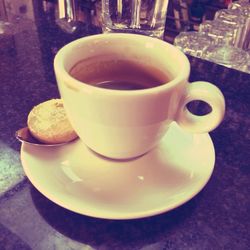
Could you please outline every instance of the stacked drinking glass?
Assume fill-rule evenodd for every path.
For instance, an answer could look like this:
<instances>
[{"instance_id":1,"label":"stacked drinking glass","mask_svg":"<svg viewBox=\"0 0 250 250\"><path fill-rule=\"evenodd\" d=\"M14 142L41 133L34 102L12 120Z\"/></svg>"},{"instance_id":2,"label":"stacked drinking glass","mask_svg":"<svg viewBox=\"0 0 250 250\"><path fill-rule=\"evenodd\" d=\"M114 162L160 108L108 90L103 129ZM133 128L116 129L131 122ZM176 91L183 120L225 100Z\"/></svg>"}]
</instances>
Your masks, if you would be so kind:
<instances>
[{"instance_id":1,"label":"stacked drinking glass","mask_svg":"<svg viewBox=\"0 0 250 250\"><path fill-rule=\"evenodd\" d=\"M202 58L231 68L250 73L250 32L250 5L249 1L243 0L231 3L228 7L228 9L222 9L216 12L215 15L214 20L207 20L200 24L199 31L182 32L174 39L174 45L181 49L185 53L193 56Z\"/></svg>"}]
</instances>

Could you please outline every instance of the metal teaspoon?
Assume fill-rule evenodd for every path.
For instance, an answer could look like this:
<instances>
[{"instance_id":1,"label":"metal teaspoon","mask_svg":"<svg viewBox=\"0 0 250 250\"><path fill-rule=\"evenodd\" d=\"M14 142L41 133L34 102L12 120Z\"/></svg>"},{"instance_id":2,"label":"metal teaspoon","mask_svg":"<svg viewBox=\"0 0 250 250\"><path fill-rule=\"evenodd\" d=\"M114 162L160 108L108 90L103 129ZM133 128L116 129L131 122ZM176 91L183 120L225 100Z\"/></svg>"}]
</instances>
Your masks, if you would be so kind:
<instances>
[{"instance_id":1,"label":"metal teaspoon","mask_svg":"<svg viewBox=\"0 0 250 250\"><path fill-rule=\"evenodd\" d=\"M65 145L77 139L79 138L74 139L71 141L59 143L53 143L55 144L49 143L43 143L34 138L29 131L28 127L24 127L16 131L15 136L18 140L24 143L25 143L36 146L49 147L53 147Z\"/></svg>"}]
</instances>

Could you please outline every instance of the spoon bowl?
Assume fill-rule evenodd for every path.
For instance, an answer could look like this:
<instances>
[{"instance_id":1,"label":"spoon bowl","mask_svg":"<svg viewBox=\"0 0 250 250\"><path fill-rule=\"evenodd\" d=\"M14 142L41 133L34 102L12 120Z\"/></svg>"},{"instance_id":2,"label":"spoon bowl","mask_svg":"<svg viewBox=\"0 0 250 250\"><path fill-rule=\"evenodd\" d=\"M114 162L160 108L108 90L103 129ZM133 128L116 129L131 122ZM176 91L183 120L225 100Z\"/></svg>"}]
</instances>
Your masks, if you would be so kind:
<instances>
[{"instance_id":1,"label":"spoon bowl","mask_svg":"<svg viewBox=\"0 0 250 250\"><path fill-rule=\"evenodd\" d=\"M31 134L27 126L16 131L15 136L17 139L23 143L24 143L36 146L49 147L53 147L65 145L77 139L79 138L76 138L71 141L64 142L60 143L43 143L34 138Z\"/></svg>"}]
</instances>

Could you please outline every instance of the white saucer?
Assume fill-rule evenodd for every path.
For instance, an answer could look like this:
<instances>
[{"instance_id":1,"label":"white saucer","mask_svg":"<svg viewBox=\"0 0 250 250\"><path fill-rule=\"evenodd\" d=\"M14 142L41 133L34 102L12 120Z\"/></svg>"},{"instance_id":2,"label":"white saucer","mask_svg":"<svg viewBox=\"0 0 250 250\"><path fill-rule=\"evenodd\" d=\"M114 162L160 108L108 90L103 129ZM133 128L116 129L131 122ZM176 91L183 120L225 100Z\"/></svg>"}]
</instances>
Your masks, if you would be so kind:
<instances>
[{"instance_id":1,"label":"white saucer","mask_svg":"<svg viewBox=\"0 0 250 250\"><path fill-rule=\"evenodd\" d=\"M63 207L78 213L94 217L113 219L130 219L150 216L165 212L182 205L196 195L207 183L213 171L215 160L215 154L213 144L208 134L199 134L193 135L184 133L174 122L159 146L144 156L130 161L113 161L98 156L90 150L79 140L68 145L55 148L44 148L23 144L21 150L21 159L25 173L32 183L41 193L54 202Z\"/></svg>"}]
</instances>

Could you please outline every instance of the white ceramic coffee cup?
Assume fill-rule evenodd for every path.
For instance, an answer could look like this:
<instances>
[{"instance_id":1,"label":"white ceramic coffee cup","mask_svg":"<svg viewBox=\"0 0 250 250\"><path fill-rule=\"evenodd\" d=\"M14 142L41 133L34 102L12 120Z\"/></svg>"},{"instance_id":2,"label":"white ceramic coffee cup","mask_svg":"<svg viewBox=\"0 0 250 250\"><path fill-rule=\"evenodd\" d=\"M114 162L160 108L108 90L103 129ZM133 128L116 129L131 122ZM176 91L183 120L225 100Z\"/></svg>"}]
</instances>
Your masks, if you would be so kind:
<instances>
[{"instance_id":1,"label":"white ceramic coffee cup","mask_svg":"<svg viewBox=\"0 0 250 250\"><path fill-rule=\"evenodd\" d=\"M85 144L94 151L106 157L117 159L126 159L142 155L152 149L161 139L168 129L171 123L175 121L184 129L194 133L202 133L211 131L219 125L223 118L225 110L225 102L222 92L214 85L207 82L188 82L190 71L190 64L186 56L174 46L158 39L140 35L130 34L100 34L79 39L72 42L63 47L57 54L54 61L54 68L60 93L68 116L74 129ZM79 81L70 76L69 71L76 63L87 58L95 57L97 61L99 57L104 55L110 58L135 60L139 63L156 67L172 76L172 81L156 87L140 90L113 90L96 87ZM201 100L209 104L212 110L209 114L202 116L191 114L186 107L187 103L194 100Z\"/></svg>"}]
</instances>

